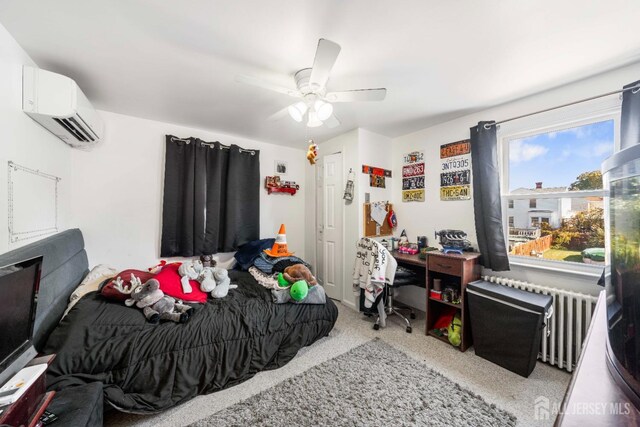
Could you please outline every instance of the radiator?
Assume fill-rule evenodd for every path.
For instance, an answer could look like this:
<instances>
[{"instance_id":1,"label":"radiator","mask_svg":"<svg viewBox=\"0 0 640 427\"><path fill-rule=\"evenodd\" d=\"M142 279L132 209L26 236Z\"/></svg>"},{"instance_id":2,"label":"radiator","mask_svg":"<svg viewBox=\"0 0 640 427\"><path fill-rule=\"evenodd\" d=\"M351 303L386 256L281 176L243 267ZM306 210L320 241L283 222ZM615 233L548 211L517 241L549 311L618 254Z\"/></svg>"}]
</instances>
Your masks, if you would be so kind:
<instances>
[{"instance_id":1,"label":"radiator","mask_svg":"<svg viewBox=\"0 0 640 427\"><path fill-rule=\"evenodd\" d=\"M539 293L553 296L553 316L548 320L543 332L540 352L537 359L571 372L576 364L581 353L584 339L588 330L597 300L595 296L532 284L527 282L495 276L483 276L483 280L531 292Z\"/></svg>"}]
</instances>

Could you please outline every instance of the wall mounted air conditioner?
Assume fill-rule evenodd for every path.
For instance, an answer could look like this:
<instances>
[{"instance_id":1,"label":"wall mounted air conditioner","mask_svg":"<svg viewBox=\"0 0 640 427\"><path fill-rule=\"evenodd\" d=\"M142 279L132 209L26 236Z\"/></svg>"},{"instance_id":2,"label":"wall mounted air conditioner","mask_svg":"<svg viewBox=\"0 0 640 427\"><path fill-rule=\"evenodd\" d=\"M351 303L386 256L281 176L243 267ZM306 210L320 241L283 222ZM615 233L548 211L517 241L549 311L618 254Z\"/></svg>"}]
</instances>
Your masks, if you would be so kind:
<instances>
[{"instance_id":1,"label":"wall mounted air conditioner","mask_svg":"<svg viewBox=\"0 0 640 427\"><path fill-rule=\"evenodd\" d=\"M103 136L103 124L95 109L75 82L71 79L62 75L29 66L23 66L23 111L37 122L68 144L77 148L88 149L95 145Z\"/></svg>"}]
</instances>

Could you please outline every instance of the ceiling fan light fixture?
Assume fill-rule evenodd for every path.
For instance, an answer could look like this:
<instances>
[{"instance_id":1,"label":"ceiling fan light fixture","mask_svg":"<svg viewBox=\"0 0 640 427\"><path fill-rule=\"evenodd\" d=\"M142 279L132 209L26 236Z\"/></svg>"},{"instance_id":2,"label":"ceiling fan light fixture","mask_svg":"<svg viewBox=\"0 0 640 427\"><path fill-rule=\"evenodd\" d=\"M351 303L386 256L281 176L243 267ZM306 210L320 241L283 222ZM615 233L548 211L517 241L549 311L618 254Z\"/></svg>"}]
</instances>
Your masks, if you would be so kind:
<instances>
[{"instance_id":1,"label":"ceiling fan light fixture","mask_svg":"<svg viewBox=\"0 0 640 427\"><path fill-rule=\"evenodd\" d=\"M317 100L314 105L314 109L319 120L323 121L327 119L332 115L333 111L333 106L329 103L321 100Z\"/></svg>"},{"instance_id":2,"label":"ceiling fan light fixture","mask_svg":"<svg viewBox=\"0 0 640 427\"><path fill-rule=\"evenodd\" d=\"M287 110L290 116L297 122L302 122L304 116L307 111L308 107L307 106L304 102L301 101L296 103L289 106Z\"/></svg>"},{"instance_id":3,"label":"ceiling fan light fixture","mask_svg":"<svg viewBox=\"0 0 640 427\"><path fill-rule=\"evenodd\" d=\"M307 127L312 127L310 128L322 126L323 122L318 118L316 111L312 110L310 110L308 116Z\"/></svg>"}]
</instances>

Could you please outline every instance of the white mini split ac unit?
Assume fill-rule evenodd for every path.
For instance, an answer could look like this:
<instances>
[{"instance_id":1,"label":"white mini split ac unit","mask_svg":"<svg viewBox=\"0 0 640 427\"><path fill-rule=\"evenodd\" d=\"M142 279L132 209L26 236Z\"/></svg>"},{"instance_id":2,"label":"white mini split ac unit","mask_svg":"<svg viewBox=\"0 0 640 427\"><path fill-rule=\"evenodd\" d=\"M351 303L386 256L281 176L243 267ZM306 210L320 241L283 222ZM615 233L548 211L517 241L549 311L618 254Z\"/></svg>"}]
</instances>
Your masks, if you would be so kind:
<instances>
[{"instance_id":1,"label":"white mini split ac unit","mask_svg":"<svg viewBox=\"0 0 640 427\"><path fill-rule=\"evenodd\" d=\"M88 149L95 145L103 136L103 124L97 113L75 81L65 76L51 72L28 66L23 66L23 111L37 122L68 144L77 148Z\"/></svg>"}]
</instances>

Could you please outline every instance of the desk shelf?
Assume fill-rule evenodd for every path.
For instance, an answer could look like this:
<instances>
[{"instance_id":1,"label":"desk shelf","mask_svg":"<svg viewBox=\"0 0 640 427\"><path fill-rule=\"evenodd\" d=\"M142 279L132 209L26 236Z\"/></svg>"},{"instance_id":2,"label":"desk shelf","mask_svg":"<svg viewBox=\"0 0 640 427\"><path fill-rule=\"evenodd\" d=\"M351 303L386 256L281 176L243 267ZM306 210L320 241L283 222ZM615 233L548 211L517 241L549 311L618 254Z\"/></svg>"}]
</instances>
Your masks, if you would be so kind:
<instances>
[{"instance_id":1,"label":"desk shelf","mask_svg":"<svg viewBox=\"0 0 640 427\"><path fill-rule=\"evenodd\" d=\"M447 310L446 307L452 307L461 312L461 332L462 340L458 350L464 352L472 345L472 341L469 322L469 312L466 302L466 288L467 284L480 278L479 253L449 254L434 251L427 253L426 284L426 323L425 334L439 339L444 342L449 343L448 338L439 336L433 331L435 323L442 312ZM433 288L433 278L438 278L459 288L460 294L460 304L455 304L430 297L430 292Z\"/></svg>"},{"instance_id":2,"label":"desk shelf","mask_svg":"<svg viewBox=\"0 0 640 427\"><path fill-rule=\"evenodd\" d=\"M427 334L428 335L435 338L448 344L450 344L447 336L439 335L433 330L429 330Z\"/></svg>"},{"instance_id":3,"label":"desk shelf","mask_svg":"<svg viewBox=\"0 0 640 427\"><path fill-rule=\"evenodd\" d=\"M432 301L442 304L459 309L463 308L461 304L456 304L438 299L430 297L429 296L429 300Z\"/></svg>"}]
</instances>

